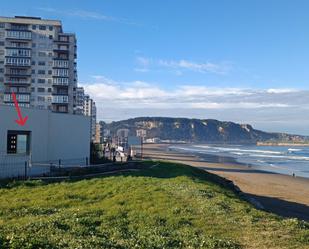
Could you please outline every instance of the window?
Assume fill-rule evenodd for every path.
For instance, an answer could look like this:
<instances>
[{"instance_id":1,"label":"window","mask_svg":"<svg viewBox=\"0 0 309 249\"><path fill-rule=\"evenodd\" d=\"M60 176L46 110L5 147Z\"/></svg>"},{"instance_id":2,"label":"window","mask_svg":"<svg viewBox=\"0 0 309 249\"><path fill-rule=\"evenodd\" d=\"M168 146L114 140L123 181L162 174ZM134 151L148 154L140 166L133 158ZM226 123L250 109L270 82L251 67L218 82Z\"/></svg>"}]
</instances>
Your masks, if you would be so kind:
<instances>
[{"instance_id":1,"label":"window","mask_svg":"<svg viewBox=\"0 0 309 249\"><path fill-rule=\"evenodd\" d=\"M38 74L43 75L45 75L45 70L38 70Z\"/></svg>"},{"instance_id":2,"label":"window","mask_svg":"<svg viewBox=\"0 0 309 249\"><path fill-rule=\"evenodd\" d=\"M27 93L27 88L25 87L19 87L19 92L22 93ZM12 89L12 88L11 87L11 89ZM16 91L15 90L15 92L16 92Z\"/></svg>"},{"instance_id":3,"label":"window","mask_svg":"<svg viewBox=\"0 0 309 249\"><path fill-rule=\"evenodd\" d=\"M45 102L45 97L43 96L38 96L37 99L39 102Z\"/></svg>"},{"instance_id":4,"label":"window","mask_svg":"<svg viewBox=\"0 0 309 249\"><path fill-rule=\"evenodd\" d=\"M32 43L32 48L35 48L36 47L36 43Z\"/></svg>"},{"instance_id":5,"label":"window","mask_svg":"<svg viewBox=\"0 0 309 249\"><path fill-rule=\"evenodd\" d=\"M43 84L45 83L45 79L38 79L38 83Z\"/></svg>"},{"instance_id":6,"label":"window","mask_svg":"<svg viewBox=\"0 0 309 249\"><path fill-rule=\"evenodd\" d=\"M38 88L38 92L43 93L41 92L45 92L45 88Z\"/></svg>"},{"instance_id":7,"label":"window","mask_svg":"<svg viewBox=\"0 0 309 249\"><path fill-rule=\"evenodd\" d=\"M39 53L38 51L38 56L41 57L45 57L46 55L46 53L41 51Z\"/></svg>"},{"instance_id":8,"label":"window","mask_svg":"<svg viewBox=\"0 0 309 249\"><path fill-rule=\"evenodd\" d=\"M0 44L0 46L4 46L5 45L3 41L1 41Z\"/></svg>"},{"instance_id":9,"label":"window","mask_svg":"<svg viewBox=\"0 0 309 249\"><path fill-rule=\"evenodd\" d=\"M52 88L48 88L48 91L49 93L52 92Z\"/></svg>"},{"instance_id":10,"label":"window","mask_svg":"<svg viewBox=\"0 0 309 249\"><path fill-rule=\"evenodd\" d=\"M48 46L44 43L39 43L38 46L39 49L44 49Z\"/></svg>"},{"instance_id":11,"label":"window","mask_svg":"<svg viewBox=\"0 0 309 249\"><path fill-rule=\"evenodd\" d=\"M51 39L52 41L53 37L52 35L51 35L49 35L49 39Z\"/></svg>"},{"instance_id":12,"label":"window","mask_svg":"<svg viewBox=\"0 0 309 249\"><path fill-rule=\"evenodd\" d=\"M39 25L39 29L42 30L46 30L46 26L42 25Z\"/></svg>"},{"instance_id":13,"label":"window","mask_svg":"<svg viewBox=\"0 0 309 249\"><path fill-rule=\"evenodd\" d=\"M69 41L69 37L67 36L59 36L59 40L64 42L68 42Z\"/></svg>"},{"instance_id":14,"label":"window","mask_svg":"<svg viewBox=\"0 0 309 249\"><path fill-rule=\"evenodd\" d=\"M39 61L38 64L40 66L45 66L46 64L46 62L44 61Z\"/></svg>"},{"instance_id":15,"label":"window","mask_svg":"<svg viewBox=\"0 0 309 249\"><path fill-rule=\"evenodd\" d=\"M65 106L59 106L59 110L58 108L59 112L67 112L67 107Z\"/></svg>"},{"instance_id":16,"label":"window","mask_svg":"<svg viewBox=\"0 0 309 249\"><path fill-rule=\"evenodd\" d=\"M7 153L10 154L22 154L29 155L30 151L30 131L8 131L7 138Z\"/></svg>"},{"instance_id":17,"label":"window","mask_svg":"<svg viewBox=\"0 0 309 249\"><path fill-rule=\"evenodd\" d=\"M52 31L53 30L53 26L49 26L49 30Z\"/></svg>"},{"instance_id":18,"label":"window","mask_svg":"<svg viewBox=\"0 0 309 249\"><path fill-rule=\"evenodd\" d=\"M48 74L51 75L52 75L52 70L48 70Z\"/></svg>"},{"instance_id":19,"label":"window","mask_svg":"<svg viewBox=\"0 0 309 249\"><path fill-rule=\"evenodd\" d=\"M34 61L32 61L31 64L34 65L37 63Z\"/></svg>"},{"instance_id":20,"label":"window","mask_svg":"<svg viewBox=\"0 0 309 249\"><path fill-rule=\"evenodd\" d=\"M36 25L32 25L32 29L35 30L36 30Z\"/></svg>"},{"instance_id":21,"label":"window","mask_svg":"<svg viewBox=\"0 0 309 249\"><path fill-rule=\"evenodd\" d=\"M5 28L5 23L0 23L0 28Z\"/></svg>"}]
</instances>

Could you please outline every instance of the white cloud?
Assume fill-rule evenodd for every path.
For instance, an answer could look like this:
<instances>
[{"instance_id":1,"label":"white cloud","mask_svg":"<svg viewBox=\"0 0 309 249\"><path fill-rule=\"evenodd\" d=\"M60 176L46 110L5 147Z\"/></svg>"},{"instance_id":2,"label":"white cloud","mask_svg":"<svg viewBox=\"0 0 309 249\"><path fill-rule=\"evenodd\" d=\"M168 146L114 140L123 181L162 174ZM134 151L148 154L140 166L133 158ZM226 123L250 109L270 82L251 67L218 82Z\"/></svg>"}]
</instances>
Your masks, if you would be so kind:
<instances>
[{"instance_id":1,"label":"white cloud","mask_svg":"<svg viewBox=\"0 0 309 249\"><path fill-rule=\"evenodd\" d=\"M284 88L282 89L269 89L268 88L267 93L271 93L275 94L280 93L291 93L296 92L298 91L294 89Z\"/></svg>"},{"instance_id":2,"label":"white cloud","mask_svg":"<svg viewBox=\"0 0 309 249\"><path fill-rule=\"evenodd\" d=\"M91 95L98 104L98 108L106 106L120 105L126 108L144 108L144 106L155 108L158 107L167 109L176 108L185 108L220 109L250 109L273 108L288 108L293 107L298 108L309 108L309 94L305 91L297 91L290 88L289 92L283 89L256 89L234 88L215 88L211 87L187 85L177 86L171 90L167 90L156 84L152 84L143 81L123 82L116 82L103 76L93 76L95 83L83 85L87 93ZM289 93L289 97L285 96Z\"/></svg>"},{"instance_id":3,"label":"white cloud","mask_svg":"<svg viewBox=\"0 0 309 249\"><path fill-rule=\"evenodd\" d=\"M160 65L164 67L171 68L179 70L187 70L202 73L210 73L221 74L225 74L229 71L230 67L227 63L213 63L209 62L201 63L185 60L181 60L177 61L173 60L159 60L159 65Z\"/></svg>"},{"instance_id":4,"label":"white cloud","mask_svg":"<svg viewBox=\"0 0 309 249\"><path fill-rule=\"evenodd\" d=\"M183 59L181 60L173 60L155 59L139 56L136 59L138 67L134 71L145 72L152 70L161 70L166 69L173 72L178 75L182 75L184 71L189 71L201 73L226 74L232 69L231 63L225 62L216 63L210 62L196 62Z\"/></svg>"},{"instance_id":5,"label":"white cloud","mask_svg":"<svg viewBox=\"0 0 309 249\"><path fill-rule=\"evenodd\" d=\"M52 8L41 7L37 7L39 8L35 8L38 10L55 14L76 17L86 19L100 20L103 21L116 22L124 24L132 25L141 26L141 25L124 18L119 18L111 16L106 15L98 12L75 9L69 9L65 10Z\"/></svg>"},{"instance_id":6,"label":"white cloud","mask_svg":"<svg viewBox=\"0 0 309 249\"><path fill-rule=\"evenodd\" d=\"M98 118L107 121L118 120L140 116L164 116L198 118L208 118L254 124L257 128L275 131L309 134L309 116L303 114L309 111L309 91L303 90L287 89L256 89L234 88L217 88L202 86L186 85L176 86L172 89L167 89L160 87L160 85L142 81L122 82L117 82L102 76L98 75L93 77L95 83L83 85L85 89L95 100L98 108Z\"/></svg>"}]
</instances>

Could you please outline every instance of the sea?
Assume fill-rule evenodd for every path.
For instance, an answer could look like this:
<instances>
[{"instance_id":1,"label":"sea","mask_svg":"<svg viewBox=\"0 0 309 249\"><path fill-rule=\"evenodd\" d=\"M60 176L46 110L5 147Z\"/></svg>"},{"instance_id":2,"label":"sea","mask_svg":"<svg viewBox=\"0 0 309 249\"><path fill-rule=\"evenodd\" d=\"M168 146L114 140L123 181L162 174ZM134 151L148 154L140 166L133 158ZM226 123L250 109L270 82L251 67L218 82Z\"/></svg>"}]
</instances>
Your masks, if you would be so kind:
<instances>
[{"instance_id":1,"label":"sea","mask_svg":"<svg viewBox=\"0 0 309 249\"><path fill-rule=\"evenodd\" d=\"M172 150L186 152L192 154L196 154L203 158L203 156L213 156L217 158L222 158L226 160L220 160L222 162L230 161L253 167L256 169L277 173L302 177L309 178L309 147L270 146L242 145L217 145L193 144L187 145L174 145L169 148Z\"/></svg>"}]
</instances>

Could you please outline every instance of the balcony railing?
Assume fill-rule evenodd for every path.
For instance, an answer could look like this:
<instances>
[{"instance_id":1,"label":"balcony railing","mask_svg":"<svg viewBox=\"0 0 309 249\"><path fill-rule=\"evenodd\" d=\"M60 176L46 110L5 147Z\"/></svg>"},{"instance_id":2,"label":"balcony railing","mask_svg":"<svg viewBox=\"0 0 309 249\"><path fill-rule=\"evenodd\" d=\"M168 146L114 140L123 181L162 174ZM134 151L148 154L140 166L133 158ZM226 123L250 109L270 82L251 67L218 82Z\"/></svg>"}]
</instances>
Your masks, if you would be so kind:
<instances>
[{"instance_id":1,"label":"balcony railing","mask_svg":"<svg viewBox=\"0 0 309 249\"><path fill-rule=\"evenodd\" d=\"M29 79L15 79L13 80L9 79L5 79L5 80L4 84L11 85L27 85L31 84L31 80Z\"/></svg>"},{"instance_id":2,"label":"balcony railing","mask_svg":"<svg viewBox=\"0 0 309 249\"><path fill-rule=\"evenodd\" d=\"M6 33L6 37L9 39L26 40L30 40L32 39L32 35L31 31L20 31L12 30L8 30Z\"/></svg>"},{"instance_id":3,"label":"balcony railing","mask_svg":"<svg viewBox=\"0 0 309 249\"><path fill-rule=\"evenodd\" d=\"M19 77L30 77L31 75L31 73L29 72L18 72L6 71L5 74L6 76Z\"/></svg>"},{"instance_id":4,"label":"balcony railing","mask_svg":"<svg viewBox=\"0 0 309 249\"><path fill-rule=\"evenodd\" d=\"M5 45L7 46L4 48L9 49L27 49L31 50L32 49L31 44L31 43L27 41L28 42L11 42Z\"/></svg>"},{"instance_id":5,"label":"balcony railing","mask_svg":"<svg viewBox=\"0 0 309 249\"><path fill-rule=\"evenodd\" d=\"M16 99L20 102L30 102L30 94L28 93L16 93ZM4 102L13 102L13 100L12 93L5 93L4 96Z\"/></svg>"},{"instance_id":6,"label":"balcony railing","mask_svg":"<svg viewBox=\"0 0 309 249\"><path fill-rule=\"evenodd\" d=\"M54 49L52 50L56 51L65 52L69 52L69 47L63 46L54 46Z\"/></svg>"},{"instance_id":7,"label":"balcony railing","mask_svg":"<svg viewBox=\"0 0 309 249\"><path fill-rule=\"evenodd\" d=\"M5 62L5 66L9 66L26 67L30 67L31 65L31 61L30 59L26 59L10 58L6 58Z\"/></svg>"},{"instance_id":8,"label":"balcony railing","mask_svg":"<svg viewBox=\"0 0 309 249\"><path fill-rule=\"evenodd\" d=\"M68 102L68 96L66 95L53 95L52 98L52 103L55 104L68 104L69 100Z\"/></svg>"},{"instance_id":9,"label":"balcony railing","mask_svg":"<svg viewBox=\"0 0 309 249\"><path fill-rule=\"evenodd\" d=\"M67 60L54 60L53 63L53 67L58 68L69 68L69 61Z\"/></svg>"}]
</instances>

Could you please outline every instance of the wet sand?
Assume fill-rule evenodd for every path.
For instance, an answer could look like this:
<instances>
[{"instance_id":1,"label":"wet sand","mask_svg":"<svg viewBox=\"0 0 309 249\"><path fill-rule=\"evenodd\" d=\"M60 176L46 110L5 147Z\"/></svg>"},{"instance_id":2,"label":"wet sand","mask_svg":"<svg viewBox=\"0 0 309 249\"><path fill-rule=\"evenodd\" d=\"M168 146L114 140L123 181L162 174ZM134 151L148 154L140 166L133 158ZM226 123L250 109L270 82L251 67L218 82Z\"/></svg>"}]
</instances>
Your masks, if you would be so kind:
<instances>
[{"instance_id":1,"label":"wet sand","mask_svg":"<svg viewBox=\"0 0 309 249\"><path fill-rule=\"evenodd\" d=\"M172 151L168 149L169 145L165 144L144 144L143 156L148 158L178 162L200 168L228 179L234 182L246 195L248 197L255 201L266 210L280 215L286 217L293 217L308 221L309 221L309 179L284 175L263 171L237 163L231 158L216 157L211 155L199 156L192 154Z\"/></svg>"}]
</instances>

